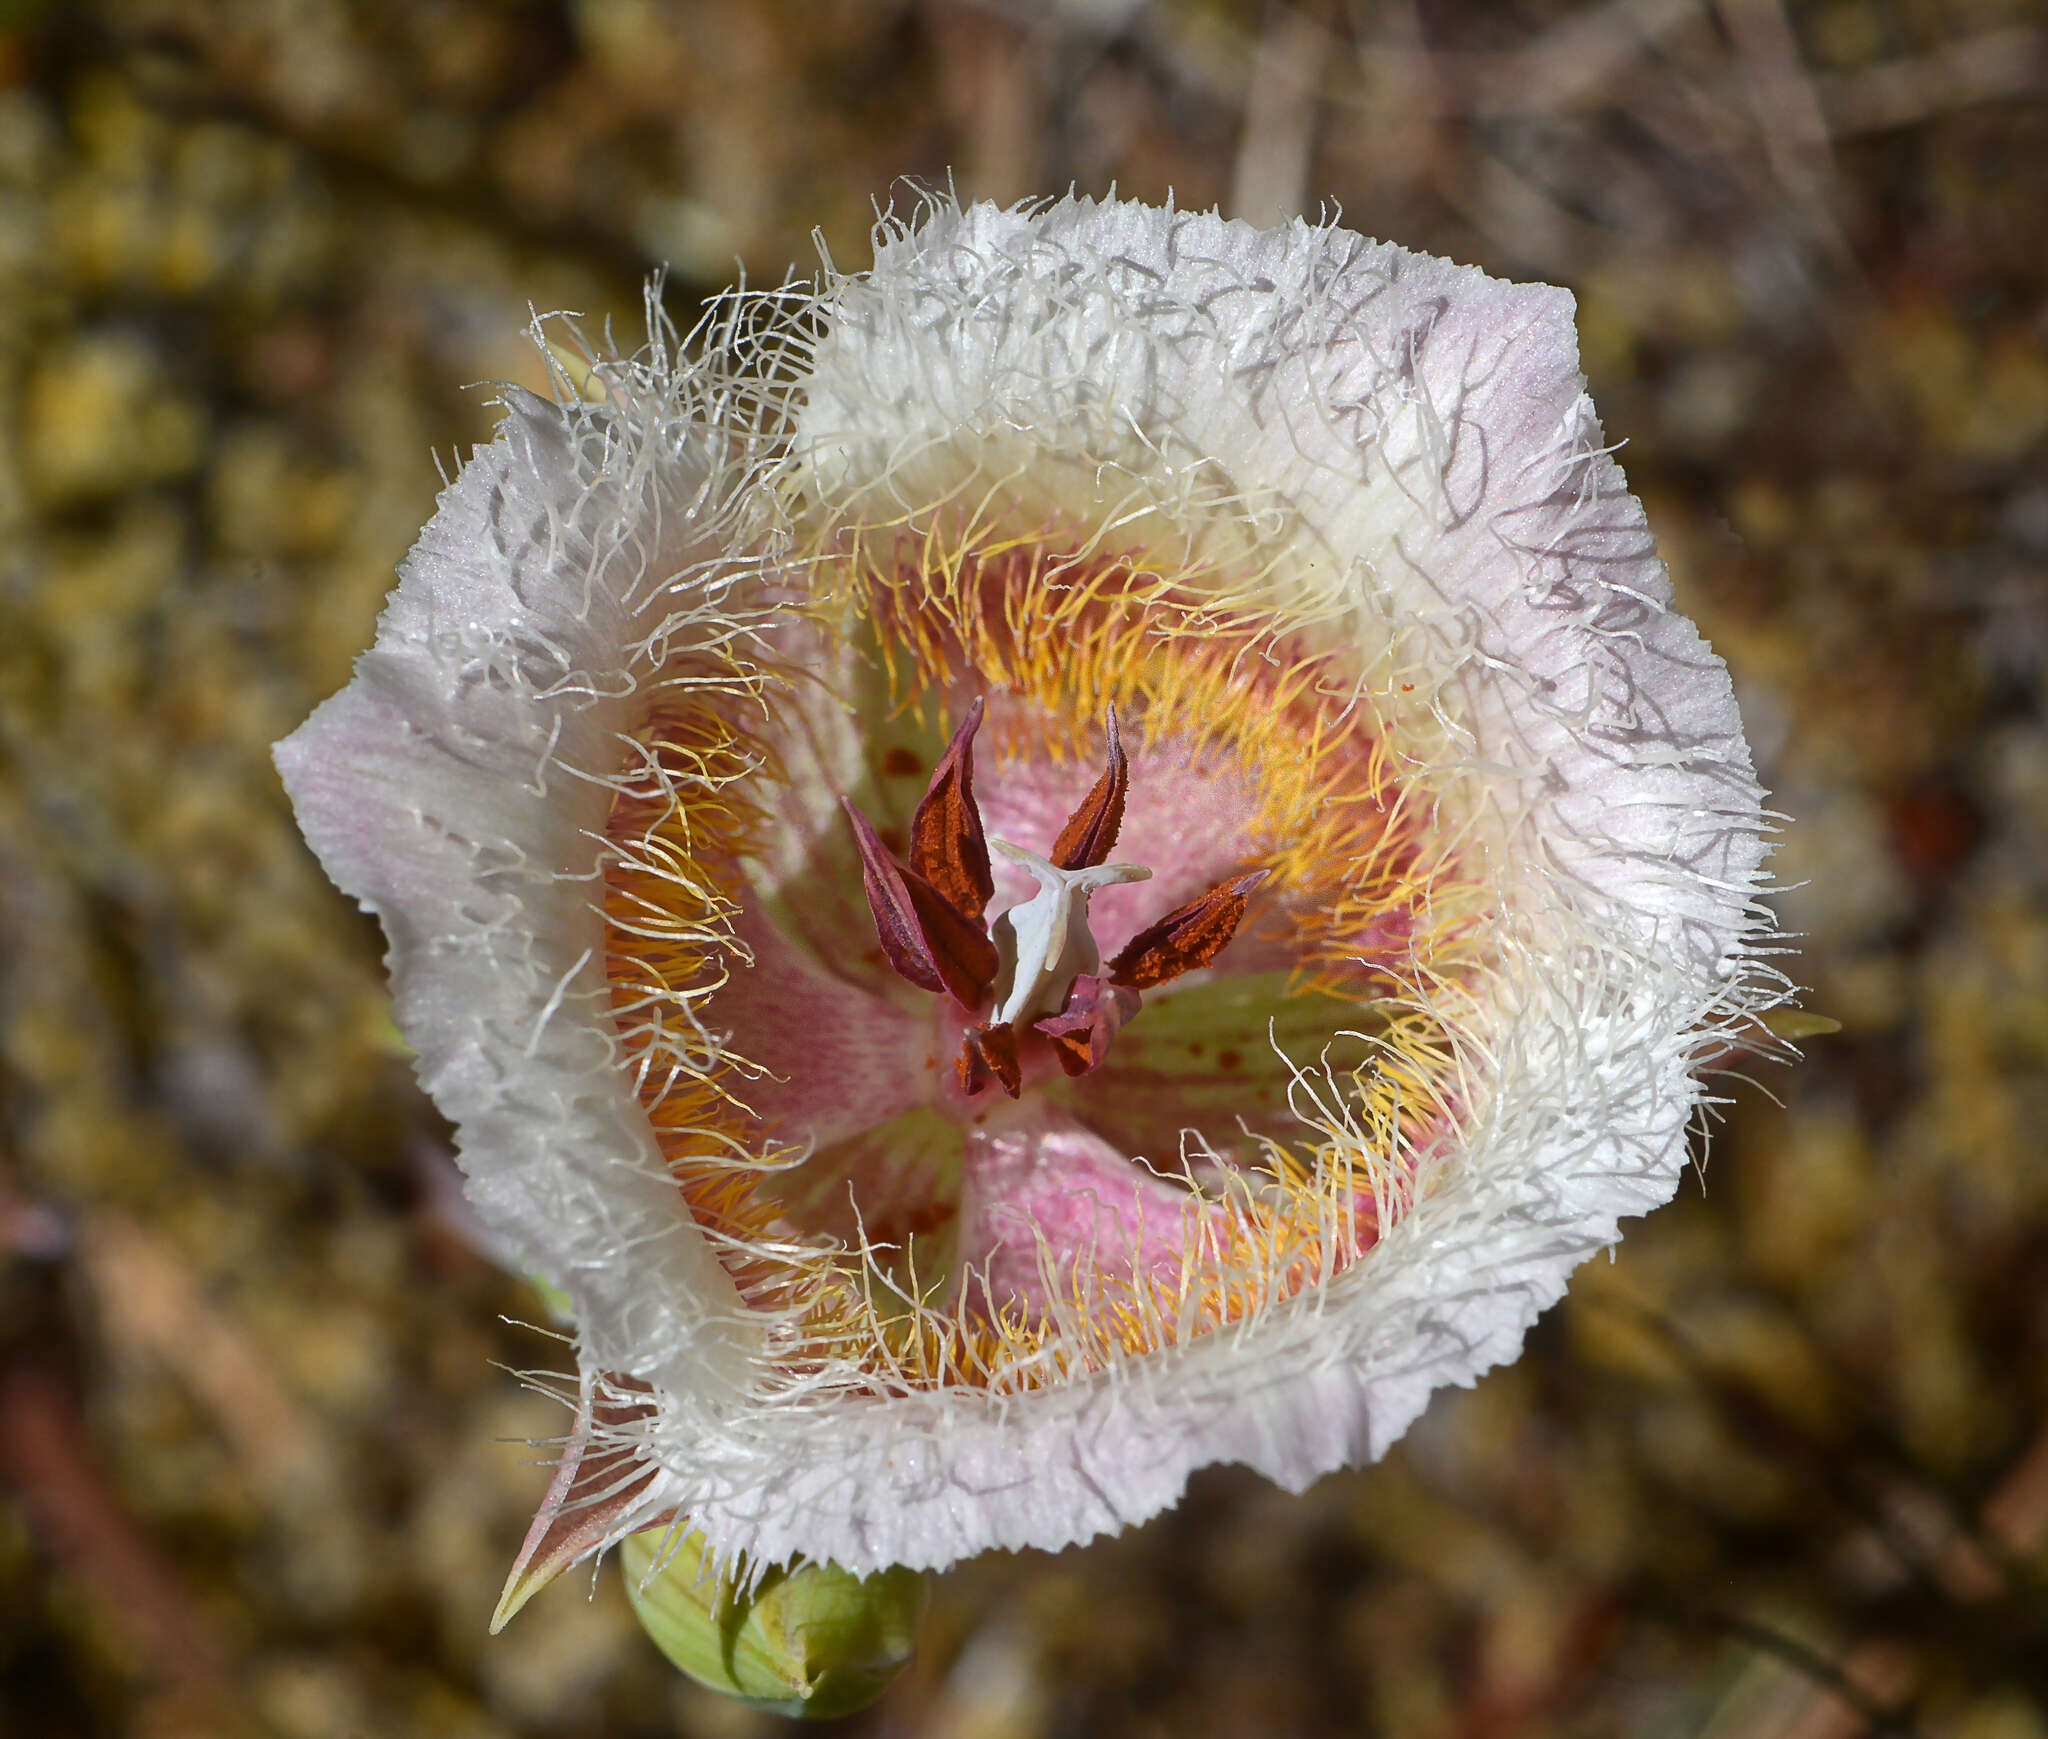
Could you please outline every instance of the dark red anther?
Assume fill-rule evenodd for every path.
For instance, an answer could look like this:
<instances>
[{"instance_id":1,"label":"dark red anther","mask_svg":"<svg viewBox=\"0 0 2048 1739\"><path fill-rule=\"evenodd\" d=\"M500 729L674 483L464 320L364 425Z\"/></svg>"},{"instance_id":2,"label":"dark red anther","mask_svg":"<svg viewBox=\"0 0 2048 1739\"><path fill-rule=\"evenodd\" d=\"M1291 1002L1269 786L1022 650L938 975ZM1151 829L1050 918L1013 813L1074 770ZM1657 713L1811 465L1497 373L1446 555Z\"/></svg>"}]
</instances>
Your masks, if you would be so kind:
<instances>
[{"instance_id":1,"label":"dark red anther","mask_svg":"<svg viewBox=\"0 0 2048 1739\"><path fill-rule=\"evenodd\" d=\"M977 697L934 771L926 793L914 814L911 831L910 868L929 882L965 918L980 920L993 893L990 859L972 787L972 743L985 712L984 699Z\"/></svg>"},{"instance_id":2,"label":"dark red anther","mask_svg":"<svg viewBox=\"0 0 2048 1739\"><path fill-rule=\"evenodd\" d=\"M1219 885L1195 900L1182 905L1136 935L1109 964L1109 978L1116 984L1142 991L1169 981L1185 972L1207 965L1231 940L1245 912L1250 892L1267 878L1268 871L1256 871Z\"/></svg>"},{"instance_id":3,"label":"dark red anther","mask_svg":"<svg viewBox=\"0 0 2048 1739\"><path fill-rule=\"evenodd\" d=\"M1049 859L1059 868L1070 871L1097 866L1108 860L1123 819L1128 782L1128 764L1123 751L1114 704L1109 704L1106 715L1107 767L1081 805L1074 811L1055 842Z\"/></svg>"},{"instance_id":4,"label":"dark red anther","mask_svg":"<svg viewBox=\"0 0 2048 1739\"><path fill-rule=\"evenodd\" d=\"M1009 1097L1016 1100L1021 1094L1022 1076L1017 1034L1009 1024L998 1022L970 1029L963 1035L961 1052L956 1065L961 1086L969 1097L979 1094L993 1081L1000 1082Z\"/></svg>"},{"instance_id":5,"label":"dark red anther","mask_svg":"<svg viewBox=\"0 0 2048 1739\"><path fill-rule=\"evenodd\" d=\"M897 974L925 991L949 995L972 1015L985 1007L997 979L1001 959L982 917L994 890L986 839L973 792L972 746L986 709L978 697L951 740L913 817L909 867L896 861L851 799L841 799L854 830L866 896L885 957ZM1268 875L1262 870L1235 878L1171 912L1132 939L1102 973L1074 977L1058 1013L1033 1021L1069 1077L1100 1067L1120 1028L1140 1009L1140 993L1209 963L1231 942L1247 908L1248 896ZM1130 772L1113 703L1106 710L1106 769L1059 833L1050 860L1065 872L1093 868L1108 861L1123 820ZM970 1098L998 1082L1012 1099L1021 1096L1020 1033L1007 1022L989 1022L966 1030L956 1064L959 1082Z\"/></svg>"},{"instance_id":6,"label":"dark red anther","mask_svg":"<svg viewBox=\"0 0 2048 1739\"><path fill-rule=\"evenodd\" d=\"M1035 1021L1033 1027L1050 1041L1064 1073L1073 1078L1101 1065L1118 1029L1138 1011L1141 1001L1138 991L1095 975L1076 976L1061 1012Z\"/></svg>"},{"instance_id":7,"label":"dark red anther","mask_svg":"<svg viewBox=\"0 0 2048 1739\"><path fill-rule=\"evenodd\" d=\"M925 876L897 864L851 799L841 798L853 827L862 867L864 889L884 953L893 969L912 984L935 993L948 993L969 1010L981 1007L994 983L1000 963L995 946L977 917L964 916Z\"/></svg>"}]
</instances>

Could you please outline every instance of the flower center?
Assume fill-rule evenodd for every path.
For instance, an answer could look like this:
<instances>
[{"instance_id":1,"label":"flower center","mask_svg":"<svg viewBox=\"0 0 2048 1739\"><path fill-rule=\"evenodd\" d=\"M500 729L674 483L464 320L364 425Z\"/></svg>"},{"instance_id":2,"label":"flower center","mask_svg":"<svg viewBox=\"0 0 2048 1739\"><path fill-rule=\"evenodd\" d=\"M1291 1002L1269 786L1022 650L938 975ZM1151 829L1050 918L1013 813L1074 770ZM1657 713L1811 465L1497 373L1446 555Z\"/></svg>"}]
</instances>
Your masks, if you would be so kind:
<instances>
[{"instance_id":1,"label":"flower center","mask_svg":"<svg viewBox=\"0 0 2048 1739\"><path fill-rule=\"evenodd\" d=\"M1356 1262L1410 1198L1459 1101L1442 1015L1457 997L1468 915L1488 894L1458 876L1456 851L1388 732L1345 704L1357 680L1312 656L1117 597L1156 582L1106 569L1057 588L1008 559L962 571L945 596L964 613L944 635L878 596L844 641L791 642L790 671L759 724L706 713L684 684L665 694L634 742L609 822L605 904L615 1018L641 1097L678 1186L746 1299L772 1321L792 1380L882 1387L1033 1388L1245 1320ZM1077 769L1075 746L1092 737L1099 760Z\"/></svg>"},{"instance_id":2,"label":"flower center","mask_svg":"<svg viewBox=\"0 0 2048 1739\"><path fill-rule=\"evenodd\" d=\"M1005 840L987 841L973 790L973 744L986 708L977 698L934 771L913 819L910 863L898 862L851 799L841 798L860 854L864 890L885 957L899 975L922 990L948 996L968 1021L956 1065L959 1084L970 1099L997 1082L1013 1100L1021 1096L1029 1053L1047 1045L1069 1078L1100 1067L1117 1032L1138 1010L1142 992L1209 963L1232 939L1263 871L1226 880L1142 930L1110 961L1107 973L1087 921L1088 896L1102 887L1147 880L1153 872L1142 865L1106 862L1122 825L1130 772L1113 704L1106 714L1107 768L1061 830L1048 858ZM986 925L982 917L992 893L991 847L1035 877L1039 890Z\"/></svg>"}]
</instances>

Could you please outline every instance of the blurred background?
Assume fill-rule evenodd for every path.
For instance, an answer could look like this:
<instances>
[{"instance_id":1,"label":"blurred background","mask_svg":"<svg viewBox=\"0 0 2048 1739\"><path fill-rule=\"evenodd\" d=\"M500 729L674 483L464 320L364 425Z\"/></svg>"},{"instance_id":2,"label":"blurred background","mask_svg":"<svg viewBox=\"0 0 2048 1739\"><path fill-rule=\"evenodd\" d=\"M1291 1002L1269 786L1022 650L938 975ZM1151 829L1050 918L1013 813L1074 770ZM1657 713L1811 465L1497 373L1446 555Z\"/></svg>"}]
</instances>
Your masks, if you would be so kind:
<instances>
[{"instance_id":1,"label":"blurred background","mask_svg":"<svg viewBox=\"0 0 2048 1739\"><path fill-rule=\"evenodd\" d=\"M675 318L733 279L865 263L872 217L912 178L1004 200L1077 186L1269 220L1339 208L1348 227L1576 291L1590 385L1693 613L1728 660L1784 829L1779 902L1811 1008L1843 1023L1793 1068L1752 1063L1676 1201L1582 1273L1515 1366L1438 1402L1388 1461L1290 1498L1230 1469L1203 1475L1175 1514L1084 1551L982 1559L940 1578L919 1665L849 1733L970 1739L1312 1735L2042 1739L2048 1730L2048 24L2029 0L1063 0L157 0L3 4L0 22L0 1735L736 1739L780 1727L679 1682L634 1628L614 1576L565 1578L493 1642L487 1616L547 1475L530 1447L564 1420L506 1369L560 1364L533 1296L474 1252L448 1181L447 1134L392 1043L374 927L328 886L293 830L267 747L343 681L446 470L492 427L485 381L546 383L521 334L530 309L573 309L637 342L642 277L664 261Z\"/></svg>"}]
</instances>

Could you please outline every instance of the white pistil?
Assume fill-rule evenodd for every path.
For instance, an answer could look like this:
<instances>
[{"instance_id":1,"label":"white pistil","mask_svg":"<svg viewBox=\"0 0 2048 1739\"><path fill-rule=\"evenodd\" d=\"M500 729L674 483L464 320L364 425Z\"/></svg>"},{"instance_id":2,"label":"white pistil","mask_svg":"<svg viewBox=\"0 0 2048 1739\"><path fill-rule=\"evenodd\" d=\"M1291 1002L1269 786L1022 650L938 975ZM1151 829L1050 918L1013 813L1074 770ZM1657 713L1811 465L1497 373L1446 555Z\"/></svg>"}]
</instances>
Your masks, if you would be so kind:
<instances>
[{"instance_id":1,"label":"white pistil","mask_svg":"<svg viewBox=\"0 0 2048 1739\"><path fill-rule=\"evenodd\" d=\"M993 853L1029 871L1039 883L1039 892L997 917L991 931L1001 962L996 983L996 1021L1017 1025L1060 1009L1075 978L1098 971L1101 953L1087 925L1089 895L1100 887L1150 879L1151 869L1136 864L1114 863L1067 871L1029 850L992 836L987 843Z\"/></svg>"}]
</instances>

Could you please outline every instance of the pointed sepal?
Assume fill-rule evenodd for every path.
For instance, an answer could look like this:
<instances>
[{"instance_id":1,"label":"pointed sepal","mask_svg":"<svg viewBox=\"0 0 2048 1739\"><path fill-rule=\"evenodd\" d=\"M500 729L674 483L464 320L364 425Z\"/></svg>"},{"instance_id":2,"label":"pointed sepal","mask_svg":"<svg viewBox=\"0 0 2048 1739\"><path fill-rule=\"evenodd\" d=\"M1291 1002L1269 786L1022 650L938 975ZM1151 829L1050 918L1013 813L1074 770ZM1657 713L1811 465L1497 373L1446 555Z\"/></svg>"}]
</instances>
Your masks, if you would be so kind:
<instances>
[{"instance_id":1,"label":"pointed sepal","mask_svg":"<svg viewBox=\"0 0 2048 1739\"><path fill-rule=\"evenodd\" d=\"M613 1537L643 1499L656 1470L609 1436L612 1431L653 1416L652 1403L605 1401L586 1391L552 1480L516 1558L490 1622L490 1633L496 1635L540 1589ZM607 1384L628 1387L630 1379L608 1378Z\"/></svg>"}]
</instances>

